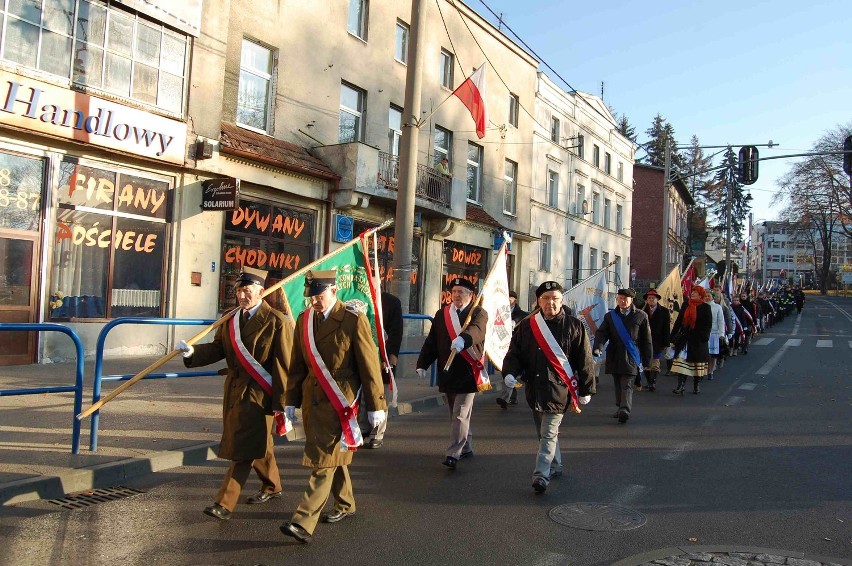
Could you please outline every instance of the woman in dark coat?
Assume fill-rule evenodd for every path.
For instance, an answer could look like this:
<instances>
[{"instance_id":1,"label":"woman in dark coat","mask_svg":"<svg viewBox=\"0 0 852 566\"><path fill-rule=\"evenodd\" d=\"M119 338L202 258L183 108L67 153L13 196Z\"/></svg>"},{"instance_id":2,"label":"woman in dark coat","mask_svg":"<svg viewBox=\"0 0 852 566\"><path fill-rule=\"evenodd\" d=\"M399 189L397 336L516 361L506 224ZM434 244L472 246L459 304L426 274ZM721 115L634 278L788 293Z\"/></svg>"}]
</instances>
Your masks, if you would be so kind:
<instances>
[{"instance_id":1,"label":"woman in dark coat","mask_svg":"<svg viewBox=\"0 0 852 566\"><path fill-rule=\"evenodd\" d=\"M686 307L681 309L674 326L672 333L675 352L675 359L671 371L678 375L678 384L673 393L683 395L686 378L692 375L694 387L693 394L700 393L699 384L702 377L708 374L708 369L710 357L708 345L712 326L712 308L703 301L707 291L701 286L694 286L691 292L689 301Z\"/></svg>"}]
</instances>

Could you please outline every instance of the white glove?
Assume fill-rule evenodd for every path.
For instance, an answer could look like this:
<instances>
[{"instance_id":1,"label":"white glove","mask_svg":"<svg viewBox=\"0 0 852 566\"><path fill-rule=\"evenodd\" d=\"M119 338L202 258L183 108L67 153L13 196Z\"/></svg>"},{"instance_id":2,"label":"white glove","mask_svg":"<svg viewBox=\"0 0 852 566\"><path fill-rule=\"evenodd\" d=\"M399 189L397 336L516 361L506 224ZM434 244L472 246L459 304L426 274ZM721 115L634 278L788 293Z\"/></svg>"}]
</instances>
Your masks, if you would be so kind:
<instances>
[{"instance_id":1,"label":"white glove","mask_svg":"<svg viewBox=\"0 0 852 566\"><path fill-rule=\"evenodd\" d=\"M367 416L370 426L374 428L385 422L386 418L385 412L382 410L377 411L369 411Z\"/></svg>"},{"instance_id":2,"label":"white glove","mask_svg":"<svg viewBox=\"0 0 852 566\"><path fill-rule=\"evenodd\" d=\"M425 379L427 375L427 371L426 369L418 368L417 367L416 372L418 375L418 377Z\"/></svg>"},{"instance_id":3,"label":"white glove","mask_svg":"<svg viewBox=\"0 0 852 566\"><path fill-rule=\"evenodd\" d=\"M507 388L511 389L514 388L517 381L515 377L510 374L508 374L504 376L504 384Z\"/></svg>"},{"instance_id":4,"label":"white glove","mask_svg":"<svg viewBox=\"0 0 852 566\"><path fill-rule=\"evenodd\" d=\"M457 350L455 351L460 352L465 349L464 344L464 340L461 336L457 336L452 342L451 344L451 348Z\"/></svg>"},{"instance_id":5,"label":"white glove","mask_svg":"<svg viewBox=\"0 0 852 566\"><path fill-rule=\"evenodd\" d=\"M285 415L290 422L294 422L296 421L295 406L285 406L284 411Z\"/></svg>"},{"instance_id":6,"label":"white glove","mask_svg":"<svg viewBox=\"0 0 852 566\"><path fill-rule=\"evenodd\" d=\"M177 349L181 351L184 358L188 358L192 356L194 352L194 347L187 344L186 340L182 340L177 344Z\"/></svg>"},{"instance_id":7,"label":"white glove","mask_svg":"<svg viewBox=\"0 0 852 566\"><path fill-rule=\"evenodd\" d=\"M585 405L589 403L591 399L591 395L587 395L585 396L579 396L578 398L579 402L581 405Z\"/></svg>"}]
</instances>

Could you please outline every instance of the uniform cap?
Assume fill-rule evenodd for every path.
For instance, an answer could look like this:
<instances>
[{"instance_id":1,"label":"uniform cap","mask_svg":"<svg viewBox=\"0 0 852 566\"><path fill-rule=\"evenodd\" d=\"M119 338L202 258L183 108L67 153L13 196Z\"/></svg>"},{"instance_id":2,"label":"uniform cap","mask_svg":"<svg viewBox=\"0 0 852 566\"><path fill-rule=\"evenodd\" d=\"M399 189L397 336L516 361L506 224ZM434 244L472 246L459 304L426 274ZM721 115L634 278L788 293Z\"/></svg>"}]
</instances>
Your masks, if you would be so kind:
<instances>
[{"instance_id":1,"label":"uniform cap","mask_svg":"<svg viewBox=\"0 0 852 566\"><path fill-rule=\"evenodd\" d=\"M268 272L264 270L260 270L244 266L235 283L236 288L256 284L264 287Z\"/></svg>"},{"instance_id":2,"label":"uniform cap","mask_svg":"<svg viewBox=\"0 0 852 566\"><path fill-rule=\"evenodd\" d=\"M546 281L539 285L535 293L537 299L546 292L551 291L557 291L562 292L563 288L558 282L554 281Z\"/></svg>"},{"instance_id":3,"label":"uniform cap","mask_svg":"<svg viewBox=\"0 0 852 566\"><path fill-rule=\"evenodd\" d=\"M318 295L327 289L336 285L336 270L309 270L305 276L305 285L304 296L308 297Z\"/></svg>"},{"instance_id":4,"label":"uniform cap","mask_svg":"<svg viewBox=\"0 0 852 566\"><path fill-rule=\"evenodd\" d=\"M460 286L469 290L474 293L477 291L476 285L472 282L464 278L460 277L456 277L451 280L449 285L449 289L452 290L453 287Z\"/></svg>"}]
</instances>

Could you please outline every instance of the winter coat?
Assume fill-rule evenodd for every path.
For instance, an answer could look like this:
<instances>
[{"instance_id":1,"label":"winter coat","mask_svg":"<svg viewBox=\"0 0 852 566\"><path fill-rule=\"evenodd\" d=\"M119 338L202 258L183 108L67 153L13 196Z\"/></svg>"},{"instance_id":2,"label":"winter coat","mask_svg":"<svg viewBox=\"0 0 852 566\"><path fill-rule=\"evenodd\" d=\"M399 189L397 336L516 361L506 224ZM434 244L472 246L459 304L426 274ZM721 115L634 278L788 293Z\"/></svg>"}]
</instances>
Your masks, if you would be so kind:
<instances>
[{"instance_id":1,"label":"winter coat","mask_svg":"<svg viewBox=\"0 0 852 566\"><path fill-rule=\"evenodd\" d=\"M711 308L712 318L711 333L715 333L719 336L725 336L725 322L723 308L721 305L714 302L708 303Z\"/></svg>"},{"instance_id":2,"label":"winter coat","mask_svg":"<svg viewBox=\"0 0 852 566\"><path fill-rule=\"evenodd\" d=\"M437 311L429 332L423 344L417 361L416 368L428 369L435 360L438 364L438 379L439 391L443 393L473 393L478 391L471 365L460 355L456 355L448 371L443 371L451 350L451 339L445 321L444 308L455 308L452 304ZM473 307L473 300L458 315L459 323L463 326L470 308L474 308L468 328L459 335L464 339L466 349L472 347L474 359L479 359L484 351L485 334L488 315L481 307Z\"/></svg>"},{"instance_id":3,"label":"winter coat","mask_svg":"<svg viewBox=\"0 0 852 566\"><path fill-rule=\"evenodd\" d=\"M608 311L595 334L595 341L593 349L600 349L605 342L609 341L606 352L605 372L609 374L622 374L635 375L639 369L633 359L629 354L616 329L612 320L612 316L620 316L629 335L639 350L642 367L648 367L653 355L653 348L650 328L647 315L633 305L631 305L626 316L621 315L618 308Z\"/></svg>"},{"instance_id":4,"label":"winter coat","mask_svg":"<svg viewBox=\"0 0 852 566\"><path fill-rule=\"evenodd\" d=\"M513 375L526 383L525 392L528 404L534 410L547 413L565 413L570 408L571 400L567 387L556 373L535 339L531 327L533 321L531 317L521 321L512 337L509 349L503 361L502 375ZM592 358L589 338L584 325L573 315L568 307L563 306L560 313L546 324L568 359L578 382L578 396L592 395L596 392L594 363Z\"/></svg>"},{"instance_id":5,"label":"winter coat","mask_svg":"<svg viewBox=\"0 0 852 566\"><path fill-rule=\"evenodd\" d=\"M648 315L648 310L643 310L648 317L654 354L658 354L664 351L668 346L670 342L671 320L671 314L668 309L660 305L658 305L651 315Z\"/></svg>"},{"instance_id":6,"label":"winter coat","mask_svg":"<svg viewBox=\"0 0 852 566\"><path fill-rule=\"evenodd\" d=\"M236 461L252 460L264 457L272 427L273 411L284 411L284 393L290 368L293 333L293 320L270 307L266 302L262 302L257 311L240 331L242 341L248 351L272 376L272 396L268 395L240 364L230 340L228 330L230 319L218 329L211 343L196 345L192 356L183 360L186 367L199 367L214 363L224 358L227 362L226 378L224 382L223 411L223 430L218 452L220 458Z\"/></svg>"},{"instance_id":7,"label":"winter coat","mask_svg":"<svg viewBox=\"0 0 852 566\"><path fill-rule=\"evenodd\" d=\"M314 335L317 350L329 372L349 404L354 400L358 390L362 387L363 402L359 410L373 411L386 409L378 352L369 322L365 315L347 309L344 303L338 299L326 319L315 328ZM307 353L308 347L303 336L305 317L303 312L296 322L291 368L286 391L286 405L301 407L305 434L303 465L314 468L332 467L351 464L354 451L340 450L342 427L337 413L317 378ZM311 308L311 317L316 316Z\"/></svg>"},{"instance_id":8,"label":"winter coat","mask_svg":"<svg viewBox=\"0 0 852 566\"><path fill-rule=\"evenodd\" d=\"M686 328L687 338L686 342L687 350L687 354L686 361L698 363L703 362L709 363L710 359L709 348L709 339L713 322L713 316L711 306L705 302L697 306L695 327L690 329ZM688 306L684 306L679 314L673 328L672 335L675 336L680 332L683 325L683 318Z\"/></svg>"}]
</instances>

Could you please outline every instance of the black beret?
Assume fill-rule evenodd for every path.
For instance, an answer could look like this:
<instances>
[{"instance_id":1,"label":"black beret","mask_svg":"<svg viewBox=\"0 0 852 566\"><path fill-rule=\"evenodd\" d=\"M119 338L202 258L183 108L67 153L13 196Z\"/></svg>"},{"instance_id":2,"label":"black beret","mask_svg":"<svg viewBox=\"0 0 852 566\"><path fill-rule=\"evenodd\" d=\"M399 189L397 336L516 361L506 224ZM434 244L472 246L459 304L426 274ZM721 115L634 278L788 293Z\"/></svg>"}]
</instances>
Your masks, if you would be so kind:
<instances>
[{"instance_id":1,"label":"black beret","mask_svg":"<svg viewBox=\"0 0 852 566\"><path fill-rule=\"evenodd\" d=\"M510 291L509 293L509 297L517 299L518 297L518 296L517 292L513 291Z\"/></svg>"},{"instance_id":2,"label":"black beret","mask_svg":"<svg viewBox=\"0 0 852 566\"><path fill-rule=\"evenodd\" d=\"M453 287L459 286L463 287L475 293L477 290L476 285L470 281L464 278L456 277L451 280L449 286L448 286L451 291Z\"/></svg>"},{"instance_id":3,"label":"black beret","mask_svg":"<svg viewBox=\"0 0 852 566\"><path fill-rule=\"evenodd\" d=\"M635 298L636 294L635 292L636 291L631 288L624 288L618 290L616 294L626 296L631 298Z\"/></svg>"},{"instance_id":4,"label":"black beret","mask_svg":"<svg viewBox=\"0 0 852 566\"><path fill-rule=\"evenodd\" d=\"M554 281L546 281L541 284L536 290L536 298L538 298L544 293L550 291L557 291L562 292L563 288L558 282Z\"/></svg>"}]
</instances>

